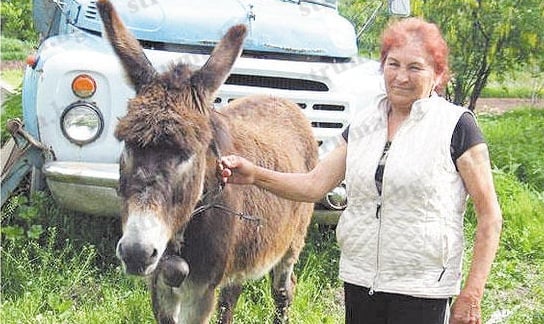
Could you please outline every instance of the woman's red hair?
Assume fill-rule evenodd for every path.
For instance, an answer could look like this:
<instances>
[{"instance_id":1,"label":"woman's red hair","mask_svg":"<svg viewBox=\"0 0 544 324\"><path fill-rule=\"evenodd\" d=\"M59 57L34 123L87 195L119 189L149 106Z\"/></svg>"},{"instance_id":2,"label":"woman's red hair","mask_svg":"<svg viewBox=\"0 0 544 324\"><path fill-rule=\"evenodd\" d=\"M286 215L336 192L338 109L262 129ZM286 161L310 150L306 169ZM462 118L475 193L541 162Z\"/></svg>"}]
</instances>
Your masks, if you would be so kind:
<instances>
[{"instance_id":1,"label":"woman's red hair","mask_svg":"<svg viewBox=\"0 0 544 324\"><path fill-rule=\"evenodd\" d=\"M390 48L401 46L415 39L421 41L434 62L434 70L437 75L442 75L441 83L437 85L435 89L441 93L449 80L448 54L449 50L447 45L437 25L426 21L420 18L411 17L396 21L389 25L382 34L381 39L381 48L380 59L382 70Z\"/></svg>"}]
</instances>

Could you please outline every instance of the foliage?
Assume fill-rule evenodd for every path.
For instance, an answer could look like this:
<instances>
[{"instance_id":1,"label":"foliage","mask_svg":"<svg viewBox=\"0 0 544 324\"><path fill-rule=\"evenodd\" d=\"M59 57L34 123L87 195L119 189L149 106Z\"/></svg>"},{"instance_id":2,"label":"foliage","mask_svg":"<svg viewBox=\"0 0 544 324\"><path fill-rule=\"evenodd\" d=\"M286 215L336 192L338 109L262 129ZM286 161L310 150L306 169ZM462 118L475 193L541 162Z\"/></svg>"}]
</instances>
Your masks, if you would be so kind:
<instances>
[{"instance_id":1,"label":"foliage","mask_svg":"<svg viewBox=\"0 0 544 324\"><path fill-rule=\"evenodd\" d=\"M131 323L153 322L152 315L144 282L122 275L118 269L100 269L93 265L97 256L97 250L90 244L79 245L70 240L64 240L60 246L56 228L52 227L48 229L41 244L32 239L22 244L9 241L2 246L2 277L10 280L2 280L2 306L0 312L2 323Z\"/></svg>"},{"instance_id":2,"label":"foliage","mask_svg":"<svg viewBox=\"0 0 544 324\"><path fill-rule=\"evenodd\" d=\"M46 194L30 200L12 201L10 209L3 208L2 227L18 225L24 230L11 238L4 232L2 250L2 307L0 315L4 323L117 323L152 322L152 312L145 284L142 280L125 276L113 254L116 241L120 235L118 220L84 215L60 210ZM483 320L488 323L540 323L544 318L544 198L531 177L521 178L509 164L523 164L527 173L536 174L541 164L542 136L537 138L542 129L543 111L534 109L520 109L507 114L492 116L479 116L479 121L489 144L494 165L494 179L504 219L500 248L489 278L483 302ZM298 276L297 296L291 310L293 323L340 323L343 318L342 286L337 277L339 252L333 228L324 228L313 223L309 230L306 246L295 269ZM269 320L273 310L273 302L270 293L270 277L247 284L237 306L235 320L241 323L261 323ZM465 274L471 257L472 239L476 224L473 206L469 205L465 232L467 239ZM31 225L41 225L41 235L27 235ZM501 146L512 146L520 150L502 149Z\"/></svg>"},{"instance_id":3,"label":"foliage","mask_svg":"<svg viewBox=\"0 0 544 324\"><path fill-rule=\"evenodd\" d=\"M535 65L532 66L525 64L517 66L514 71L511 71L498 75L494 72L490 77L486 86L481 93L481 97L494 98L529 98L533 104L537 102L537 100L544 98L544 79L539 67Z\"/></svg>"},{"instance_id":4,"label":"foliage","mask_svg":"<svg viewBox=\"0 0 544 324\"><path fill-rule=\"evenodd\" d=\"M3 323L121 323L152 322L151 307L144 281L122 274L114 255L116 241L120 235L119 220L79 214L59 209L45 192L29 199L23 195L14 196L2 209L1 221L2 249L2 287L0 317ZM504 217L504 228L499 252L489 280L483 306L483 316L490 324L493 317L504 315L504 323L544 323L544 170L542 165L544 140L544 111L525 109L498 116L480 116L479 120L488 141L494 166L495 183ZM297 294L292 310L294 323L337 323L342 321L343 312L341 284L337 277L339 252L332 229L324 230L313 224L309 232L308 243L296 267L299 276ZM237 308L236 321L242 323L261 323L270 316L273 306L269 291L270 277L247 284ZM460 5L470 1L434 2L412 1L415 11L427 14L447 30L446 37L457 37L451 29L467 21L468 9ZM521 3L513 9L507 6L515 1L499 1L518 21L507 28L507 35L518 34L520 42L543 44L541 29L525 32L526 25L540 19L539 1L529 0L534 12L527 13L527 3ZM523 45L520 50L503 47L503 54L494 49L492 62L486 62L490 70L501 76L512 67L520 68L539 66L538 54ZM376 58L378 35L387 22L383 6L372 24L359 38L361 50ZM380 1L363 1L340 2L342 12L347 12L359 31ZM21 114L20 94L11 97L2 109L2 128L6 119ZM7 16L18 12L4 7L20 1L2 1L2 30L6 32ZM2 38L2 56L6 48L14 48L13 53L25 53L17 40L11 43ZM475 226L474 212L470 207L467 216L467 237L472 237ZM452 51L452 57L465 44L467 55L472 55L464 38L456 38ZM499 19L491 26L502 26L502 11L488 17L480 16L481 21ZM492 1L482 7L495 5L498 1ZM466 254L470 259L470 242ZM509 56L504 61L499 54ZM468 62L476 66L477 60ZM2 139L7 135L3 128ZM425 3L429 8L420 8Z\"/></svg>"},{"instance_id":5,"label":"foliage","mask_svg":"<svg viewBox=\"0 0 544 324\"><path fill-rule=\"evenodd\" d=\"M370 0L366 1L354 0L339 1L339 12L354 25L357 36L359 54L370 58L379 59L379 36L390 18L387 14L387 7L384 1L378 0Z\"/></svg>"},{"instance_id":6,"label":"foliage","mask_svg":"<svg viewBox=\"0 0 544 324\"><path fill-rule=\"evenodd\" d=\"M526 184L544 196L544 156L544 151L536 148L544 148L544 110L540 109L518 109L506 113L500 116L492 115L484 116L480 116L479 120L488 142L491 158L494 164L499 167L505 172L514 174L521 182Z\"/></svg>"},{"instance_id":7,"label":"foliage","mask_svg":"<svg viewBox=\"0 0 544 324\"><path fill-rule=\"evenodd\" d=\"M491 1L469 0L435 1L421 0L412 0L412 15L423 17L439 26L450 48L450 66L453 73L453 77L447 88L447 96L452 102L463 105L469 100L468 107L473 109L477 99L486 85L491 73L500 79L511 77L510 72L522 69L529 71L534 75L533 97L542 91L542 79L538 77L544 70L544 30L537 23L544 20L544 2L537 0L495 0ZM391 18L387 18L382 7L381 14L376 17L373 26L359 36L360 53L366 56L377 58L379 53L379 35ZM357 27L364 25L372 10L381 1L363 0L340 1L339 11Z\"/></svg>"},{"instance_id":8,"label":"foliage","mask_svg":"<svg viewBox=\"0 0 544 324\"><path fill-rule=\"evenodd\" d=\"M32 204L30 203L27 197L23 195L18 195L11 198L6 204L1 216L1 220L3 225L0 230L4 240L13 241L22 241L26 239L34 240L38 240L44 231L41 223L39 211L39 206L43 204L44 197L43 193L38 193L33 196Z\"/></svg>"},{"instance_id":9,"label":"foliage","mask_svg":"<svg viewBox=\"0 0 544 324\"><path fill-rule=\"evenodd\" d=\"M503 75L519 64L531 66L535 63L541 71L544 67L544 32L536 22L544 20L544 4L539 0L495 0L491 1L471 0L456 0L439 2L422 0L413 2L414 15L423 16L437 23L443 31L450 47L451 53L451 65L454 76L447 92L453 102L459 104L464 104L469 97L469 108L473 109L476 101L486 84L491 73Z\"/></svg>"},{"instance_id":10,"label":"foliage","mask_svg":"<svg viewBox=\"0 0 544 324\"><path fill-rule=\"evenodd\" d=\"M510 324L527 323L541 323L544 317L544 244L544 200L526 185L519 182L514 175L498 170L494 170L494 179L504 220L499 250L487 283L482 308L483 312L482 317L488 319L487 323L506 323ZM465 236L469 238L464 263L464 274L468 273L469 262L472 257L472 246L476 223L473 205L469 203Z\"/></svg>"},{"instance_id":11,"label":"foliage","mask_svg":"<svg viewBox=\"0 0 544 324\"><path fill-rule=\"evenodd\" d=\"M33 30L32 15L32 0L3 0L0 4L2 14L1 27L3 36L22 40L33 41L37 41L37 33Z\"/></svg>"},{"instance_id":12,"label":"foliage","mask_svg":"<svg viewBox=\"0 0 544 324\"><path fill-rule=\"evenodd\" d=\"M0 52L2 61L19 60L25 60L28 54L32 52L35 45L33 41L25 41L18 39L6 37L3 34L0 38Z\"/></svg>"},{"instance_id":13,"label":"foliage","mask_svg":"<svg viewBox=\"0 0 544 324\"><path fill-rule=\"evenodd\" d=\"M503 249L503 253L511 254L514 253L516 257L524 258L528 261L538 259L544 260L544 220L544 199L539 198L535 192L531 190L525 185L519 183L514 175L506 173L497 172L495 181L502 211L504 220L504 229L501 242Z\"/></svg>"},{"instance_id":14,"label":"foliage","mask_svg":"<svg viewBox=\"0 0 544 324\"><path fill-rule=\"evenodd\" d=\"M6 127L7 120L14 118L22 118L21 100L21 93L19 92L15 94L8 97L6 101L2 105L2 114L0 115L1 131L1 142L2 144L11 136Z\"/></svg>"}]
</instances>

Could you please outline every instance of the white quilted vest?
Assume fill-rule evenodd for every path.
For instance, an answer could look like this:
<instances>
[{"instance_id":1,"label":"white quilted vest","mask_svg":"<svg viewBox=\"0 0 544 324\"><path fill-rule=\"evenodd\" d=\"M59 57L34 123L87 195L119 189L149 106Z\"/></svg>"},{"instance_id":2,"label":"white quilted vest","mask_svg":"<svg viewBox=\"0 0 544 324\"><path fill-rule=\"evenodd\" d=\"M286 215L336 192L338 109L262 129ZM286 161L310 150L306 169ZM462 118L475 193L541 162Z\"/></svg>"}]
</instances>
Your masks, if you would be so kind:
<instances>
[{"instance_id":1,"label":"white quilted vest","mask_svg":"<svg viewBox=\"0 0 544 324\"><path fill-rule=\"evenodd\" d=\"M466 109L453 105L437 95L414 102L409 118L401 125L392 141L384 171L382 197L378 195L374 175L387 138L387 99L382 94L351 123L349 133L346 176L348 196L348 206L340 218L337 228L337 239L341 248L340 277L344 281L379 291L431 298L446 298L459 294L464 243L463 234L463 217L466 204L467 192L451 158L450 147L453 131L461 115ZM381 207L377 213L378 203Z\"/></svg>"}]
</instances>

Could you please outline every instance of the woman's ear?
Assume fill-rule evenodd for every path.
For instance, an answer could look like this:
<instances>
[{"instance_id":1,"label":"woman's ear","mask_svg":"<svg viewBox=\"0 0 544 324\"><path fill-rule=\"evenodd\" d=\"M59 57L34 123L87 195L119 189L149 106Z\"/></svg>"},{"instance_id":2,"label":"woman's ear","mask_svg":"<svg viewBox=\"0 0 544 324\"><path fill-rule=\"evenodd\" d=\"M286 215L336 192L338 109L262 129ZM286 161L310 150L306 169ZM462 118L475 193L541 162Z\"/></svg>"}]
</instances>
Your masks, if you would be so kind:
<instances>
[{"instance_id":1,"label":"woman's ear","mask_svg":"<svg viewBox=\"0 0 544 324\"><path fill-rule=\"evenodd\" d=\"M437 91L437 88L440 88L441 83L442 85L443 76L443 72L435 77L435 79L433 83L432 91Z\"/></svg>"}]
</instances>

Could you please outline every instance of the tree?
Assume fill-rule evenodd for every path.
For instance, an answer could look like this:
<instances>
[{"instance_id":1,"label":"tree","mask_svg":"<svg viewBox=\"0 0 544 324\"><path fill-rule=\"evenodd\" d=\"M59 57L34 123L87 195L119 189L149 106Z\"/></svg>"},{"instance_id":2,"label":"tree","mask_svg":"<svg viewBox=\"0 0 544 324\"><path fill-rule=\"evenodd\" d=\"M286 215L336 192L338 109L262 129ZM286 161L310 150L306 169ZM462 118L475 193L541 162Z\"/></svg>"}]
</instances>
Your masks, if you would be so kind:
<instances>
[{"instance_id":1,"label":"tree","mask_svg":"<svg viewBox=\"0 0 544 324\"><path fill-rule=\"evenodd\" d=\"M453 77L446 90L446 97L455 104L464 105L468 102L468 108L473 110L477 100L486 84L490 75L493 74L500 78L508 77L510 72L520 69L526 69L536 74L544 72L544 28L540 25L544 20L544 2L540 0L454 0L446 1L412 0L412 16L419 16L437 24L442 31L450 48L450 66ZM365 23L359 18L369 16L356 14L376 1L370 0L346 0L340 2L340 11L358 27ZM377 18L376 25L358 39L362 41L360 48L366 53L371 52L375 58L379 50L379 33L385 25L386 20Z\"/></svg>"},{"instance_id":2,"label":"tree","mask_svg":"<svg viewBox=\"0 0 544 324\"><path fill-rule=\"evenodd\" d=\"M32 21L32 0L3 0L0 4L2 17L0 24L1 24L2 36L12 38L28 41L37 40L37 33L34 31Z\"/></svg>"},{"instance_id":3,"label":"tree","mask_svg":"<svg viewBox=\"0 0 544 324\"><path fill-rule=\"evenodd\" d=\"M436 22L441 28L450 47L450 66L453 72L453 77L447 88L446 95L450 100L457 104L464 105L468 98L468 108L473 110L477 100L486 84L491 72L502 78L515 69L537 67L541 72L544 65L544 29L539 25L544 19L544 3L540 0L481 0L419 1L412 2L414 15L425 16L427 20Z\"/></svg>"},{"instance_id":4,"label":"tree","mask_svg":"<svg viewBox=\"0 0 544 324\"><path fill-rule=\"evenodd\" d=\"M387 11L386 1L380 0L344 0L339 2L339 12L354 25L355 31L357 35L359 54L365 57L379 59L379 37L381 32L387 24L389 17Z\"/></svg>"}]
</instances>

